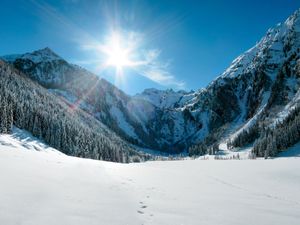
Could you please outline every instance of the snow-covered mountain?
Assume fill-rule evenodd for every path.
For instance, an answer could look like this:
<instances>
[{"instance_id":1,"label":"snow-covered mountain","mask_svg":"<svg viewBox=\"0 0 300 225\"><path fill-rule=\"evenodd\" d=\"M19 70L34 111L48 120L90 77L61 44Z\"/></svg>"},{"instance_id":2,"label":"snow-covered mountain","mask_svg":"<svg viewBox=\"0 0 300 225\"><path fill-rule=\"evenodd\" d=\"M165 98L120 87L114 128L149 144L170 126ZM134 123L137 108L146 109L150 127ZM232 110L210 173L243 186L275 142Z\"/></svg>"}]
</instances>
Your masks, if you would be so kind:
<instances>
[{"instance_id":1,"label":"snow-covered mountain","mask_svg":"<svg viewBox=\"0 0 300 225\"><path fill-rule=\"evenodd\" d=\"M53 86L58 86L69 81L69 79L73 78L74 74L75 68L60 57L48 48L38 50L31 53L20 54L18 55L10 55L2 57L6 62L13 63L16 68L20 70L29 75L32 79L36 80L44 85Z\"/></svg>"},{"instance_id":2,"label":"snow-covered mountain","mask_svg":"<svg viewBox=\"0 0 300 225\"><path fill-rule=\"evenodd\" d=\"M14 65L14 67L21 71L35 81L47 88L52 92L60 96L66 101L73 105L71 107L81 108L91 114L128 140L136 142L138 138L132 124L137 123L137 119L126 111L128 110L130 98L124 93L105 80L76 65L71 64L67 62L51 50L48 47L34 52L21 55L4 56L3 59L8 62ZM146 108L147 106L147 102L143 103Z\"/></svg>"},{"instance_id":3,"label":"snow-covered mountain","mask_svg":"<svg viewBox=\"0 0 300 225\"><path fill-rule=\"evenodd\" d=\"M4 59L26 74L31 78L61 97L74 107L78 107L89 113L129 142L146 147L171 152L179 152L195 144L210 146L219 143L228 143L235 147L247 144L264 135L262 131L276 126L279 121L284 121L293 110L299 107L300 55L300 11L298 10L284 22L267 31L266 35L252 48L235 59L226 71L205 88L192 92L166 90L146 89L143 93L133 96L129 96L108 82L78 66L68 63L48 48L21 55L5 56ZM254 136L236 144L236 140L253 128L257 129Z\"/></svg>"},{"instance_id":4,"label":"snow-covered mountain","mask_svg":"<svg viewBox=\"0 0 300 225\"><path fill-rule=\"evenodd\" d=\"M262 135L262 130L267 129L271 124L275 124L280 114L287 116L291 110L299 107L299 73L300 27L300 11L298 10L284 22L269 30L266 35L252 48L234 60L229 68L219 77L210 84L199 96L199 101L193 106L189 108L193 111L210 111L210 127L220 129L221 126L225 131L220 133L236 133L228 137L235 140L237 132L248 131L251 127L258 126L260 131L258 135Z\"/></svg>"},{"instance_id":5,"label":"snow-covered mountain","mask_svg":"<svg viewBox=\"0 0 300 225\"><path fill-rule=\"evenodd\" d=\"M299 107L299 90L300 74L299 67L300 63L299 59L300 41L300 10L298 10L285 21L268 30L266 34L255 46L238 57L234 60L227 70L212 82L208 87L192 93L173 92L169 90L165 91L147 90L143 93L134 97L142 98L152 103L158 107L164 110L162 118L166 118L165 123L161 121L157 123L168 124L168 117L172 119L175 125L181 131L187 131L184 133L171 133L166 130L169 136L176 135L181 136L174 144L184 143L186 147L198 142L206 147L215 143L231 143L243 133L248 132L253 128L259 126L256 138L264 135L262 130L267 129L272 125L273 127L280 121L284 121L292 111ZM253 142L255 138L251 138L247 137L240 146ZM185 113L186 119L185 123L180 123Z\"/></svg>"},{"instance_id":6,"label":"snow-covered mountain","mask_svg":"<svg viewBox=\"0 0 300 225\"><path fill-rule=\"evenodd\" d=\"M155 106L162 109L169 109L182 107L185 105L195 97L195 92L191 91L192 92L187 92L182 90L180 91L175 91L171 89L165 90L160 90L152 88L148 88L150 89L146 89L141 93L134 96L135 99L142 99L151 103Z\"/></svg>"},{"instance_id":7,"label":"snow-covered mountain","mask_svg":"<svg viewBox=\"0 0 300 225\"><path fill-rule=\"evenodd\" d=\"M78 107L86 111L105 124L114 131L125 139L135 144L151 148L168 150L174 143L179 141L184 135L180 128L180 124L184 123L184 119L180 109L174 107L183 106L188 100L193 98L193 93L177 92L170 90L168 94L163 97L161 105L156 105L155 102L141 97L143 95L133 97L129 96L108 82L80 67L69 63L64 60L48 48L45 48L34 52L21 55L5 56L1 58L12 64L19 70L26 74L32 79L47 88L51 92L60 96L74 107ZM179 124L173 123L175 116L180 119ZM166 110L171 111L166 115ZM182 146L177 150L182 150Z\"/></svg>"},{"instance_id":8,"label":"snow-covered mountain","mask_svg":"<svg viewBox=\"0 0 300 225\"><path fill-rule=\"evenodd\" d=\"M70 103L57 97L37 83L33 81L14 67L0 60L0 133L11 133L13 130L13 126L26 130L36 137L44 141L50 146L70 155L88 158L99 159L122 162L130 160L131 156L140 157L144 158L140 153L136 152L129 144L113 132L106 126L95 118L79 108L75 110Z\"/></svg>"}]
</instances>

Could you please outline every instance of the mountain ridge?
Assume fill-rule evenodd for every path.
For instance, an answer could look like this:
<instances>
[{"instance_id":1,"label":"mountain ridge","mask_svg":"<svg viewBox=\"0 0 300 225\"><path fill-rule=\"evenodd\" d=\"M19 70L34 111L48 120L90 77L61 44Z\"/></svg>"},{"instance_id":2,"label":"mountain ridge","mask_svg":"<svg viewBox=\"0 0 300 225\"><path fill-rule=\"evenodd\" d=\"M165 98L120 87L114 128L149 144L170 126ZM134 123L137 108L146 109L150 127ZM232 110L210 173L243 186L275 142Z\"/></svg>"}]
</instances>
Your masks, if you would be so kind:
<instances>
[{"instance_id":1,"label":"mountain ridge","mask_svg":"<svg viewBox=\"0 0 300 225\"><path fill-rule=\"evenodd\" d=\"M266 124L271 121L276 121L276 115L283 110L283 106L298 105L297 100L295 104L291 104L299 90L299 80L300 22L299 17L300 11L299 9L284 22L268 30L265 36L253 47L235 59L228 68L205 88L195 91L188 92L182 91L147 89L143 92L131 97L107 81L84 69L69 63L47 48L15 57L6 57L8 62L54 93L87 112L103 123L127 141L140 146L175 153L179 153L194 145L205 144L205 146L211 146L225 139L226 143L232 143L234 134L248 129L248 125L259 119ZM46 58L40 62L36 58L40 59L39 54L48 56L52 54L58 57Z\"/></svg>"},{"instance_id":2,"label":"mountain ridge","mask_svg":"<svg viewBox=\"0 0 300 225\"><path fill-rule=\"evenodd\" d=\"M143 159L145 155L139 153L126 142L100 122L79 108L75 110L63 101L36 82L32 81L28 76L19 71L14 67L0 60L0 97L0 119L0 133L11 133L14 126L29 131L34 136L44 141L50 146L59 150L66 154L74 156L120 162L128 162L132 156Z\"/></svg>"}]
</instances>

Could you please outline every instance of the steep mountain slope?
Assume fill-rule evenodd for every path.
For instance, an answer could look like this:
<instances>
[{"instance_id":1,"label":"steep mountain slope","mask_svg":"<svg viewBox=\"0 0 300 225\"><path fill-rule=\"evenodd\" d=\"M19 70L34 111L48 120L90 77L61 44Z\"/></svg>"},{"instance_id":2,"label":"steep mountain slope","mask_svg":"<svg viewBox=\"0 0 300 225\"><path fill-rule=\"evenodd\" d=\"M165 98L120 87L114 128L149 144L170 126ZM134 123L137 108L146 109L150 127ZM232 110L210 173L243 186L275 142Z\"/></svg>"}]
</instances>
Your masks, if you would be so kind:
<instances>
[{"instance_id":1,"label":"steep mountain slope","mask_svg":"<svg viewBox=\"0 0 300 225\"><path fill-rule=\"evenodd\" d=\"M147 89L142 93L132 97L127 95L108 82L77 66L70 64L55 54L48 48L22 55L5 56L4 59L26 74L31 78L58 95L75 107L79 107L93 116L124 138L132 143L146 147L171 152L179 152L195 144L200 146L193 154L213 146L213 151L218 150L217 143L228 144L232 147L239 147L251 143L258 138L264 136L265 130L274 127L279 121L284 122L286 117L299 105L300 50L300 11L298 10L284 22L269 30L266 35L252 48L234 60L228 69L204 89L194 92L175 91L171 90L161 91L153 89Z\"/></svg>"},{"instance_id":2,"label":"steep mountain slope","mask_svg":"<svg viewBox=\"0 0 300 225\"><path fill-rule=\"evenodd\" d=\"M15 67L20 70L31 78L58 95L62 97L70 103L77 107L81 108L89 113L112 129L124 138L134 143L144 143L151 146L151 138L148 138L152 134L149 134L144 121L149 118L153 117L153 112L156 108L151 104L142 100L134 100L105 80L76 65L70 64L57 55L48 48L46 48L31 53L27 53L22 55L4 56L3 59L10 63ZM143 138L145 135L147 138Z\"/></svg>"},{"instance_id":3,"label":"steep mountain slope","mask_svg":"<svg viewBox=\"0 0 300 225\"><path fill-rule=\"evenodd\" d=\"M243 146L250 143L260 136L265 135L265 130L273 124L278 122L278 118L286 117L292 109L299 106L299 76L300 24L300 11L298 10L283 23L276 26L275 28L269 29L265 37L252 48L237 58L225 72L208 86L199 96L199 101L192 106L188 108L192 111L210 111L211 113L209 125L211 130L223 128L223 130L215 135L223 136L229 133L235 133L229 136L229 142L234 142L245 133L247 137L239 143L234 144L234 147Z\"/></svg>"},{"instance_id":4,"label":"steep mountain slope","mask_svg":"<svg viewBox=\"0 0 300 225\"><path fill-rule=\"evenodd\" d=\"M134 97L130 97L105 80L75 65L70 64L57 55L48 48L45 48L34 52L21 55L5 56L2 58L27 75L32 79L47 88L53 93L55 93L71 104L84 110L105 124L111 129L124 138L134 144L138 144L144 147L148 147L168 151L172 145L186 135L182 131L180 127L186 120L182 112L174 109L173 105L168 105L168 108L162 107L142 98ZM182 103L174 101L174 103L183 105L187 100L182 99ZM174 119L180 117L180 123L174 123ZM174 96L177 93L171 91ZM183 150L179 146L177 150ZM166 110L170 111L166 115ZM179 96L184 94L182 91ZM166 97L169 99L170 95Z\"/></svg>"},{"instance_id":5,"label":"steep mountain slope","mask_svg":"<svg viewBox=\"0 0 300 225\"><path fill-rule=\"evenodd\" d=\"M191 91L192 92L181 91L177 91L177 92L171 89L165 90L159 90L152 88L148 89L145 89L142 93L134 95L134 99L142 99L151 103L155 106L161 109L170 109L175 108L182 107L195 97L195 92Z\"/></svg>"},{"instance_id":6,"label":"steep mountain slope","mask_svg":"<svg viewBox=\"0 0 300 225\"><path fill-rule=\"evenodd\" d=\"M64 85L70 81L76 79L77 77L81 77L85 75L89 72L77 66L69 64L50 49L46 48L30 53L15 55L10 55L2 57L5 61L13 64L17 69L28 75L32 79L37 81L43 85L49 87L58 87Z\"/></svg>"},{"instance_id":7,"label":"steep mountain slope","mask_svg":"<svg viewBox=\"0 0 300 225\"><path fill-rule=\"evenodd\" d=\"M183 140L188 144L199 142L205 145L205 151L207 151L207 146L213 145L223 139L230 144L242 133L249 132L249 137L237 146L241 147L252 142L259 137L264 135L266 129L281 121L297 108L299 108L299 85L300 63L299 59L300 43L300 10L298 10L284 22L271 29L269 29L265 37L252 48L234 60L229 68L206 88L191 94L185 94L169 95L168 90L165 93L152 91L151 95L148 90L142 94L144 99L147 99L160 107L168 102L172 102L171 107L168 106L167 114L172 116L176 111L181 112L179 116L172 117L179 122L183 111L188 117L188 122L183 124L180 129L192 128L185 134ZM188 99L183 105L179 104L181 99ZM299 134L296 134L295 141L299 140ZM164 100L164 96L170 96L168 100ZM256 132L250 131L253 126ZM194 121L194 125L188 123ZM198 129L194 127L198 123ZM256 152L260 156L263 154Z\"/></svg>"},{"instance_id":8,"label":"steep mountain slope","mask_svg":"<svg viewBox=\"0 0 300 225\"><path fill-rule=\"evenodd\" d=\"M212 146L222 140L231 145L240 134L249 132L252 137L246 138L243 142L233 147L240 147L250 143L264 134L263 130L281 121L295 109L299 107L299 85L300 63L299 59L300 41L300 11L298 10L284 22L271 29L269 29L265 37L252 48L234 60L229 68L206 88L193 93L186 94L178 92L173 93L169 91L164 92L152 90L147 90L136 97L146 99L161 108L165 108L163 117L173 118L175 124L180 126L179 130L184 130L187 132L179 134L180 138L176 144L183 143L189 146L194 143L204 144L203 148L199 147L207 153L207 147ZM184 113L186 121L180 125ZM253 127L258 130L256 132L250 131ZM173 136L170 132L168 136ZM183 105L181 103L184 98Z\"/></svg>"},{"instance_id":9,"label":"steep mountain slope","mask_svg":"<svg viewBox=\"0 0 300 225\"><path fill-rule=\"evenodd\" d=\"M82 157L107 160L121 162L129 161L132 155L144 157L134 151L131 147L103 124L80 109L74 109L42 87L38 84L29 79L23 74L8 64L0 60L0 94L1 98L0 123L0 133L10 133L13 125L31 132L34 136L42 139L51 146L67 154Z\"/></svg>"}]
</instances>

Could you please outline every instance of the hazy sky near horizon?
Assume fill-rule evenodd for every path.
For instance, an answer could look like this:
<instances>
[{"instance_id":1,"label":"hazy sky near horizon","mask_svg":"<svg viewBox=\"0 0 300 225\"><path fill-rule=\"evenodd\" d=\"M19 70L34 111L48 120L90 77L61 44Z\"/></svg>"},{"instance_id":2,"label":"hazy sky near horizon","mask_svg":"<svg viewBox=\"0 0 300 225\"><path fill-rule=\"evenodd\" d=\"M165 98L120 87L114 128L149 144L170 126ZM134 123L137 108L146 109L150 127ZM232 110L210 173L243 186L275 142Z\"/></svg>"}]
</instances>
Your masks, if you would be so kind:
<instances>
[{"instance_id":1,"label":"hazy sky near horizon","mask_svg":"<svg viewBox=\"0 0 300 225\"><path fill-rule=\"evenodd\" d=\"M0 15L0 55L30 52L41 48L48 47L68 61L82 66L96 73L115 84L129 94L134 94L150 87L162 89L168 88L189 90L202 88L224 71L236 57L253 46L266 33L267 29L283 21L296 10L300 7L300 1L292 0L267 0L263 1L253 0L240 1L236 0L209 0L205 1L187 0L65 0L51 0L47 1L35 0L1 0ZM103 67L103 63L110 57L99 48L99 46L107 46L111 37L115 33L119 34L121 46L131 51L128 55L133 63L122 68L122 73L117 75L115 67Z\"/></svg>"}]
</instances>

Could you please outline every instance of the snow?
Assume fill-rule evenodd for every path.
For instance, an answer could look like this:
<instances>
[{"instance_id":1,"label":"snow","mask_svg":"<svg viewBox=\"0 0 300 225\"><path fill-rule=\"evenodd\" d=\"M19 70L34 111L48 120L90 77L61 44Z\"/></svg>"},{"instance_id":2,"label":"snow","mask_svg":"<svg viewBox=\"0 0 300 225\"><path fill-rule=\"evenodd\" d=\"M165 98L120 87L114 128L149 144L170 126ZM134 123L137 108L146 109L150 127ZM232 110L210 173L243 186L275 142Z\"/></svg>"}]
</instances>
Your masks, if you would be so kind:
<instances>
[{"instance_id":1,"label":"snow","mask_svg":"<svg viewBox=\"0 0 300 225\"><path fill-rule=\"evenodd\" d=\"M49 62L57 60L62 60L62 58L61 58L57 55L50 49L49 48L45 48L40 50L39 50L32 53L28 53L24 54L22 58L25 59L29 59L33 62L36 63L45 62Z\"/></svg>"},{"instance_id":2,"label":"snow","mask_svg":"<svg viewBox=\"0 0 300 225\"><path fill-rule=\"evenodd\" d=\"M277 112L276 118L270 126L271 128L275 128L277 124L282 123L290 114L290 113L298 107L299 107L300 103L300 89L295 95L291 101L285 106L284 107L278 114Z\"/></svg>"},{"instance_id":3,"label":"snow","mask_svg":"<svg viewBox=\"0 0 300 225\"><path fill-rule=\"evenodd\" d=\"M209 133L209 129L208 125L209 125L210 112L202 112L199 114L199 118L201 118L202 126L202 127L199 131L194 134L194 137L197 137L198 140L203 140ZM192 113L193 115L193 112Z\"/></svg>"},{"instance_id":4,"label":"snow","mask_svg":"<svg viewBox=\"0 0 300 225\"><path fill-rule=\"evenodd\" d=\"M28 225L41 224L46 225L50 224L63 225L67 224L80 225L90 224L137 225L145 224L176 225L184 224L193 225L209 225L214 224L235 225L280 225L284 224L295 225L299 224L300 216L300 195L299 191L300 181L300 158L279 158L275 160L201 160L161 161L133 164L121 164L71 157L51 151L47 148L36 151L21 147L18 143L25 142L26 133L17 130L24 138L14 138L15 134L11 135L1 135L0 139L6 143L0 143L0 224L11 225L17 224ZM37 145L42 144L35 140Z\"/></svg>"},{"instance_id":5,"label":"snow","mask_svg":"<svg viewBox=\"0 0 300 225\"><path fill-rule=\"evenodd\" d=\"M222 142L219 144L219 148L218 157L221 159L230 159L234 158L245 159L249 159L250 153L251 155L252 146L248 146L241 148L236 148L232 150L231 150L227 148L227 144L226 142ZM213 155L204 155L206 156L202 156L198 159L206 159L208 158L213 159L216 157Z\"/></svg>"},{"instance_id":6,"label":"snow","mask_svg":"<svg viewBox=\"0 0 300 225\"><path fill-rule=\"evenodd\" d=\"M250 129L251 127L255 125L257 121L263 112L263 111L267 105L267 102L270 96L270 91L267 91L263 94L262 101L259 108L258 108L257 112L252 118L247 121L239 128L234 132L230 134L228 140L232 140L238 136L242 131L246 131Z\"/></svg>"},{"instance_id":7,"label":"snow","mask_svg":"<svg viewBox=\"0 0 300 225\"><path fill-rule=\"evenodd\" d=\"M33 52L31 53L26 53L22 55L20 54L16 54L12 55L2 56L3 59L9 62L12 62L19 58L22 59L28 59L35 63L48 62L54 61L57 60L63 60L59 56L55 54L52 50L48 48L44 48Z\"/></svg>"},{"instance_id":8,"label":"snow","mask_svg":"<svg viewBox=\"0 0 300 225\"><path fill-rule=\"evenodd\" d=\"M128 123L122 111L118 108L114 106L112 106L110 110L111 115L115 118L118 123L118 126L127 134L132 137L137 138L138 138L135 132L133 127Z\"/></svg>"},{"instance_id":9,"label":"snow","mask_svg":"<svg viewBox=\"0 0 300 225\"><path fill-rule=\"evenodd\" d=\"M94 112L94 108L92 105L81 99L79 99L74 95L67 91L56 89L49 89L47 90L54 94L60 96L64 98L62 98L63 102L64 100L68 101L66 102L77 107L78 106L82 109L89 113L93 113ZM96 118L96 113L95 116Z\"/></svg>"},{"instance_id":10,"label":"snow","mask_svg":"<svg viewBox=\"0 0 300 225\"><path fill-rule=\"evenodd\" d=\"M150 103L143 100L135 99L131 99L126 105L127 110L131 113L131 115L143 128L146 134L147 133L150 131L146 128L146 123L154 117L155 115L156 110L154 106Z\"/></svg>"},{"instance_id":11,"label":"snow","mask_svg":"<svg viewBox=\"0 0 300 225\"><path fill-rule=\"evenodd\" d=\"M162 90L158 90L154 88L148 88L150 89L146 89L141 93L134 96L135 99L145 100L145 101L149 102L155 106L162 109L169 108L175 108L180 106L180 107L184 106L184 105L195 97L195 93L194 92L176 91L171 90L173 89Z\"/></svg>"},{"instance_id":12,"label":"snow","mask_svg":"<svg viewBox=\"0 0 300 225\"><path fill-rule=\"evenodd\" d=\"M73 104L77 102L78 100L78 98L70 93L66 91L57 89L48 89L49 91L50 92L59 96L61 96L65 98L68 102Z\"/></svg>"},{"instance_id":13,"label":"snow","mask_svg":"<svg viewBox=\"0 0 300 225\"><path fill-rule=\"evenodd\" d=\"M0 137L0 150L7 147L9 148L23 150L31 150L49 152L55 152L58 154L62 154L62 153L53 148L50 147L46 144L40 140L34 137L28 132L24 130L20 129L16 127L13 127L13 133L11 134L1 134Z\"/></svg>"},{"instance_id":14,"label":"snow","mask_svg":"<svg viewBox=\"0 0 300 225\"><path fill-rule=\"evenodd\" d=\"M283 48L289 37L293 35L295 40L299 39L300 25L300 10L297 10L294 14L287 19L284 23L279 23L274 27L268 30L267 34L253 47L247 51L243 54L239 56L233 61L228 69L219 77L212 83L217 82L221 84L223 82L223 78L235 78L242 74L245 74L252 71L259 66L261 62L265 63L269 66L279 65L283 63L286 57L283 52ZM273 67L272 73L267 75L273 80L274 80L278 71ZM294 47L289 54L296 52L296 47ZM295 43L294 46L298 46ZM292 33L295 32L295 35Z\"/></svg>"}]
</instances>

